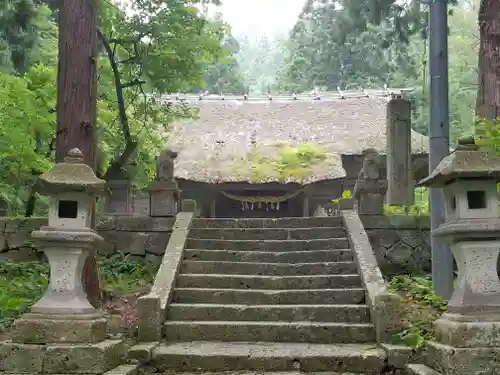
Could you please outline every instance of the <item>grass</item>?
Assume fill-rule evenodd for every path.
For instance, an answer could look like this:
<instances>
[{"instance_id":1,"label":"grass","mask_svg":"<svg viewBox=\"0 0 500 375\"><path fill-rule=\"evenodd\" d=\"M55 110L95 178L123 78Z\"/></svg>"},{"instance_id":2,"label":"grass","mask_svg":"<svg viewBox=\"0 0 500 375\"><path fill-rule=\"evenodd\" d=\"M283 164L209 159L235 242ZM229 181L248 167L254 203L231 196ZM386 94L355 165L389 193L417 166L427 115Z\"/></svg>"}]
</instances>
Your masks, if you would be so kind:
<instances>
[{"instance_id":1,"label":"grass","mask_svg":"<svg viewBox=\"0 0 500 375\"><path fill-rule=\"evenodd\" d=\"M0 331L6 328L20 315L28 311L33 304L40 299L48 284L49 272L49 264L38 262L31 262L27 263L0 263ZM152 284L158 268L152 264L134 262L122 255L116 255L98 261L104 289L113 294L123 295L132 294L142 291L148 286Z\"/></svg>"},{"instance_id":2,"label":"grass","mask_svg":"<svg viewBox=\"0 0 500 375\"><path fill-rule=\"evenodd\" d=\"M389 281L389 290L394 293L400 296L403 307L401 313L403 318L404 326L402 330L396 334L394 338L395 344L403 344L415 348L424 348L426 341L435 340L435 333L434 322L443 312L447 311L447 301L435 295L432 285L432 281L427 277L423 277L404 275L393 276Z\"/></svg>"}]
</instances>

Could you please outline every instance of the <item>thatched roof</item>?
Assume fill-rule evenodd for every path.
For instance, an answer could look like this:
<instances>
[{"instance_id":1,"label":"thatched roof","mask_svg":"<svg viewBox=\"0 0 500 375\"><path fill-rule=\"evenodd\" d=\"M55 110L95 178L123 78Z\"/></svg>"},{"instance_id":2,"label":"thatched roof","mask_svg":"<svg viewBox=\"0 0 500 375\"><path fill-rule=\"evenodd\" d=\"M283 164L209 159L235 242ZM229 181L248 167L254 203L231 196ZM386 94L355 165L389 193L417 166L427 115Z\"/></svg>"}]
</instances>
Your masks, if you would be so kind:
<instances>
[{"instance_id":1,"label":"thatched roof","mask_svg":"<svg viewBox=\"0 0 500 375\"><path fill-rule=\"evenodd\" d=\"M187 104L199 109L199 119L176 122L170 136L168 146L179 152L175 168L175 174L177 178L202 182L271 182L279 179L274 175L252 181L250 169L235 171L235 164L243 165L252 147L252 141L256 142L259 153L266 155L277 155L279 144L284 142L296 147L307 142L313 143L325 150L328 156L327 160L313 167L311 175L299 182L305 183L345 177L345 171L342 166L341 155L361 155L366 148L374 148L382 154L386 154L386 115L387 97L359 97L321 98L321 100L277 100L228 100L190 100ZM412 131L412 150L414 154L428 152L428 138ZM293 178L284 182L292 182Z\"/></svg>"}]
</instances>

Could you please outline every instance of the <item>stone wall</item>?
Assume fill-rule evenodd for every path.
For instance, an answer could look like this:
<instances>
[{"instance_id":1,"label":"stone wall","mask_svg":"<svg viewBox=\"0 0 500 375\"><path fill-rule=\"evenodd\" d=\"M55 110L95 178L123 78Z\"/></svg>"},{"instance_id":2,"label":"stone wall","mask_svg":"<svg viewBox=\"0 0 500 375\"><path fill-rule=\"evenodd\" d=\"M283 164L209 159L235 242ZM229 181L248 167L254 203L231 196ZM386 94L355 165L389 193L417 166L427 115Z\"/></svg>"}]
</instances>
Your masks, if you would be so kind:
<instances>
[{"instance_id":1,"label":"stone wall","mask_svg":"<svg viewBox=\"0 0 500 375\"><path fill-rule=\"evenodd\" d=\"M25 261L38 260L42 259L43 254L37 250L31 241L30 232L39 228L47 223L47 218L36 218L22 219L2 217L4 218L0 218L0 262L5 260L18 261Z\"/></svg>"},{"instance_id":2,"label":"stone wall","mask_svg":"<svg viewBox=\"0 0 500 375\"><path fill-rule=\"evenodd\" d=\"M369 237L381 268L385 275L398 274L405 272L430 271L429 221L427 217L418 217L398 215L387 217L379 215L361 215L361 219ZM97 228L106 241L100 252L105 255L121 252L135 258L144 258L153 262L160 262L171 234L174 218L155 218L147 216L108 216L100 219ZM46 224L46 219L42 218L19 219L7 218L0 218L0 261L11 259L17 261L24 261L42 259L43 255L34 246L30 238L31 231L35 230Z\"/></svg>"},{"instance_id":3,"label":"stone wall","mask_svg":"<svg viewBox=\"0 0 500 375\"><path fill-rule=\"evenodd\" d=\"M422 217L401 215L386 216L380 215L359 215L362 221L371 243L381 269L385 276L397 274L416 272L430 272L431 268L430 233L430 224L429 217L423 216Z\"/></svg>"},{"instance_id":4,"label":"stone wall","mask_svg":"<svg viewBox=\"0 0 500 375\"><path fill-rule=\"evenodd\" d=\"M110 216L101 218L97 227L98 232L104 237L105 242L99 252L104 255L111 255L117 252L121 252L135 258L144 258L149 261L159 263L166 248L172 229L175 218L155 218L147 216L122 216L114 217ZM43 254L34 245L30 237L31 232L47 224L47 220L43 218L17 219L12 218L0 218L0 262L5 260L22 261L39 260L43 258Z\"/></svg>"}]
</instances>

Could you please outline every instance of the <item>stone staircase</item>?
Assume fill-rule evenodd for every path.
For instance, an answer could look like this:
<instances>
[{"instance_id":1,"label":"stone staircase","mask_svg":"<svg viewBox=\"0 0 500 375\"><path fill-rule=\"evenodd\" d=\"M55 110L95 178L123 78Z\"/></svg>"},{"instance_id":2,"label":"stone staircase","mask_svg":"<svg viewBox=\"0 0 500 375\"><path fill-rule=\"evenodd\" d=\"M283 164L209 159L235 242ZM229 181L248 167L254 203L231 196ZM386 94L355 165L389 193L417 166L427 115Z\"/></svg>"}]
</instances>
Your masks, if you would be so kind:
<instances>
[{"instance_id":1,"label":"stone staircase","mask_svg":"<svg viewBox=\"0 0 500 375\"><path fill-rule=\"evenodd\" d=\"M164 326L164 341L151 352L151 364L160 372L232 372L237 371L278 372L326 372L330 374L384 374L385 354L375 343L375 332L365 300L365 294L341 219L337 217L320 218L244 219L195 219L192 226Z\"/></svg>"}]
</instances>

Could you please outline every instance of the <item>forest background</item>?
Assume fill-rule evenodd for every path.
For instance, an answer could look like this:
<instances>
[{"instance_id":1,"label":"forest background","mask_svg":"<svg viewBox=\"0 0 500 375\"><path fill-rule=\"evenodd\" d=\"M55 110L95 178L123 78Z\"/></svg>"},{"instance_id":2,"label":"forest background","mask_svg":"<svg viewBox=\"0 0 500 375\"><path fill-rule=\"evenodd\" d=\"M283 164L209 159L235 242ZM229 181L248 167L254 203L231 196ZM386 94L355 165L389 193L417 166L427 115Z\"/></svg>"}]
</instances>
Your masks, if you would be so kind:
<instances>
[{"instance_id":1,"label":"forest background","mask_svg":"<svg viewBox=\"0 0 500 375\"><path fill-rule=\"evenodd\" d=\"M191 110L162 105L154 100L153 93L198 92L259 95L330 90L391 87L410 87L414 89L410 96L414 110L413 129L428 134L427 6L418 0L403 3L390 0L304 0L304 6L292 30L288 34L270 36L262 35L234 34L215 7L218 1L134 0L127 2L127 12L121 4L106 0L98 0L100 53L98 61L98 176L109 179L118 164L123 166L139 188L154 176L154 159L166 142L174 118L197 115ZM58 22L58 0L0 0L0 196L10 215L43 215L46 209L45 200L34 192L36 177L54 163ZM463 135L473 133L478 86L479 0L459 0L450 5L449 26L449 70L451 145Z\"/></svg>"}]
</instances>

